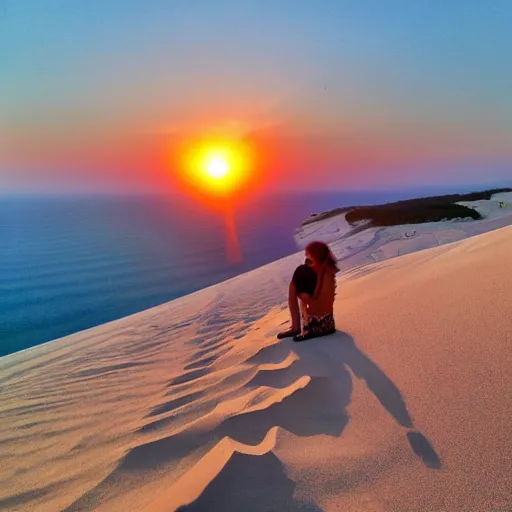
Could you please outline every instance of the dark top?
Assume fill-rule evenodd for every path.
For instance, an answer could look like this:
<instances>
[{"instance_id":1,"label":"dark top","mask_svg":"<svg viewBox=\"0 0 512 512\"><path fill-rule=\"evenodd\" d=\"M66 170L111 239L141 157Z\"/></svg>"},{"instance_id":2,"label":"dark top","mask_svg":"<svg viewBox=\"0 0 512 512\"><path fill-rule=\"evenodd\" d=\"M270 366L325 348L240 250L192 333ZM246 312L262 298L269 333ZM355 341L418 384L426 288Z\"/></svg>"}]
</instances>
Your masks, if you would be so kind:
<instances>
[{"instance_id":1,"label":"dark top","mask_svg":"<svg viewBox=\"0 0 512 512\"><path fill-rule=\"evenodd\" d=\"M303 264L298 266L294 272L292 280L296 287L297 293L306 293L313 297L316 288L317 280L317 276L314 270L312 270L308 265Z\"/></svg>"}]
</instances>

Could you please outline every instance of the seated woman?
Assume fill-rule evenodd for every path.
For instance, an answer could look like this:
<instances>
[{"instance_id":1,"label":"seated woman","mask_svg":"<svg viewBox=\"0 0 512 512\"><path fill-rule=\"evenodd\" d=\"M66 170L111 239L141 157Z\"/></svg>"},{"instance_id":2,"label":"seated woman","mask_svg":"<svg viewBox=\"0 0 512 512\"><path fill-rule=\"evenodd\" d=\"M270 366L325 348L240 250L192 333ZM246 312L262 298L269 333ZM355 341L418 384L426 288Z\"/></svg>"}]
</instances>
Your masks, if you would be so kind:
<instances>
[{"instance_id":1,"label":"seated woman","mask_svg":"<svg viewBox=\"0 0 512 512\"><path fill-rule=\"evenodd\" d=\"M297 268L289 287L289 298L288 302L290 311L292 324L290 329L278 334L278 338L293 337L295 341L303 341L310 338L326 335L335 332L335 324L333 314L333 309L336 286L335 275L339 270L335 259L327 244L320 242L311 242L306 248L306 264L315 274L317 278L316 287L312 295L305 289L305 285L297 286L297 272L299 272L301 283L307 281L304 270L300 270L302 266ZM298 299L300 299L302 304L303 327L301 333L301 326Z\"/></svg>"}]
</instances>

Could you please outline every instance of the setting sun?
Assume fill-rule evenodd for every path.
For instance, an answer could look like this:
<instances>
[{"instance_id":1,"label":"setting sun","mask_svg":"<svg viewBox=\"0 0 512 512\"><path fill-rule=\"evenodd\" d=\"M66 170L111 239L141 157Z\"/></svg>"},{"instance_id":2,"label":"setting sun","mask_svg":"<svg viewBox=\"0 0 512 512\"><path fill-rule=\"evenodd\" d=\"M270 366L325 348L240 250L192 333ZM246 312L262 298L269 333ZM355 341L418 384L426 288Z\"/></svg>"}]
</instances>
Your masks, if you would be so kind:
<instances>
[{"instance_id":1,"label":"setting sun","mask_svg":"<svg viewBox=\"0 0 512 512\"><path fill-rule=\"evenodd\" d=\"M212 139L208 138L187 143L178 150L180 161L177 167L180 179L190 193L199 194L205 197L232 199L239 196L248 185L253 182L253 165L254 156L251 146L246 142L238 140L220 139Z\"/></svg>"},{"instance_id":2,"label":"setting sun","mask_svg":"<svg viewBox=\"0 0 512 512\"><path fill-rule=\"evenodd\" d=\"M206 170L207 174L213 178L218 179L224 178L228 175L230 167L227 160L221 156L213 156L208 159L206 163Z\"/></svg>"}]
</instances>

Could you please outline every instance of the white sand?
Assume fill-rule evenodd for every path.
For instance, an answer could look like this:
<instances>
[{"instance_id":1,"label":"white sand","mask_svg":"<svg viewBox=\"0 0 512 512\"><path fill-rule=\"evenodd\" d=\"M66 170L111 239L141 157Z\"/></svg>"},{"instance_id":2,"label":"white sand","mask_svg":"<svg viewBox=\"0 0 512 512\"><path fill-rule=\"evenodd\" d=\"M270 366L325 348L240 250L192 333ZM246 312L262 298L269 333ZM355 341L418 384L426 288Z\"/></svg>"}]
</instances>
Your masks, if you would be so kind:
<instances>
[{"instance_id":1,"label":"white sand","mask_svg":"<svg viewBox=\"0 0 512 512\"><path fill-rule=\"evenodd\" d=\"M312 511L512 511L512 441L509 434L512 414L512 212L485 203L486 219L475 222L456 222L374 229L340 240L340 232L320 226L314 228L333 244L342 266L335 312L339 332L332 336L299 344L274 339L287 320L285 292L289 275L304 256L299 253L216 286L141 313L0 359L0 510L19 511L225 511L229 512Z\"/></svg>"}]
</instances>

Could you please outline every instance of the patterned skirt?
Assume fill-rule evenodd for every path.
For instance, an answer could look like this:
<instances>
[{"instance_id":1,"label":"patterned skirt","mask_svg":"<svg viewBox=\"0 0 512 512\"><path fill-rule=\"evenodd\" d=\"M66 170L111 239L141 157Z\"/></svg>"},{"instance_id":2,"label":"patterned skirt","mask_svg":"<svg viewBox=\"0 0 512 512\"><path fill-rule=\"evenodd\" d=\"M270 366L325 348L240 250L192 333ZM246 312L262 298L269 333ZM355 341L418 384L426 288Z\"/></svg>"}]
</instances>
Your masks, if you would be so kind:
<instances>
[{"instance_id":1,"label":"patterned skirt","mask_svg":"<svg viewBox=\"0 0 512 512\"><path fill-rule=\"evenodd\" d=\"M336 328L333 314L330 313L321 317L311 316L306 318L304 323L303 332L305 336L312 337L326 335L335 332Z\"/></svg>"}]
</instances>

